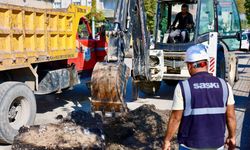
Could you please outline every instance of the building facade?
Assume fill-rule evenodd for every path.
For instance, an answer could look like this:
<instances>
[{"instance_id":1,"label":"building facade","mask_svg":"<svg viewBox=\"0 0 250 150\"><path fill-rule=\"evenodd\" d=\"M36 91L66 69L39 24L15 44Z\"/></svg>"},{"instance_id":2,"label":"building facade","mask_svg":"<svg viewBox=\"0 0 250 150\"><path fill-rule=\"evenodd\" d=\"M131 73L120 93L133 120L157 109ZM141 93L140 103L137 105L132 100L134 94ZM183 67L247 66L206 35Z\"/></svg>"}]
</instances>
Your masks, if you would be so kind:
<instances>
[{"instance_id":1,"label":"building facade","mask_svg":"<svg viewBox=\"0 0 250 150\"><path fill-rule=\"evenodd\" d=\"M114 16L114 11L116 7L117 3L117 0L96 0L97 11L98 10L103 11L104 15L107 19L112 19ZM53 4L53 8L67 8L70 4L74 3L72 4L87 6L91 6L92 2L92 0L54 0Z\"/></svg>"},{"instance_id":2,"label":"building facade","mask_svg":"<svg viewBox=\"0 0 250 150\"><path fill-rule=\"evenodd\" d=\"M0 0L0 3L9 4L23 6L31 7L40 8L53 8L53 0Z\"/></svg>"},{"instance_id":3,"label":"building facade","mask_svg":"<svg viewBox=\"0 0 250 150\"><path fill-rule=\"evenodd\" d=\"M104 12L104 16L108 19L112 19L114 16L114 12L117 4L117 0L97 0L97 8L98 10L102 10Z\"/></svg>"},{"instance_id":4,"label":"building facade","mask_svg":"<svg viewBox=\"0 0 250 150\"><path fill-rule=\"evenodd\" d=\"M97 11L98 10L103 11L104 15L107 19L112 19L114 16L114 11L116 7L117 3L117 0L96 0ZM92 0L54 0L53 4L53 8L66 8L71 4L81 5L86 6L91 6L92 2Z\"/></svg>"},{"instance_id":5,"label":"building facade","mask_svg":"<svg viewBox=\"0 0 250 150\"><path fill-rule=\"evenodd\" d=\"M92 0L54 0L53 7L54 8L66 8L71 4L81 5L86 6L91 6L92 2Z\"/></svg>"}]
</instances>

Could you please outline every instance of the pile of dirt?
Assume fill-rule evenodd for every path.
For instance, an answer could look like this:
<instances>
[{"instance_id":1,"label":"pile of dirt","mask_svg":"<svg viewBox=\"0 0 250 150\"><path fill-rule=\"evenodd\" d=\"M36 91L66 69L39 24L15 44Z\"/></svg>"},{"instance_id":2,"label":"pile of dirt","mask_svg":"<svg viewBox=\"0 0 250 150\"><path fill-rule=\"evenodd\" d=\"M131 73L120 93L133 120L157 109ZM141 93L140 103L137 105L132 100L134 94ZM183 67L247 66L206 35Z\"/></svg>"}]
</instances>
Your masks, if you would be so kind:
<instances>
[{"instance_id":1,"label":"pile of dirt","mask_svg":"<svg viewBox=\"0 0 250 150\"><path fill-rule=\"evenodd\" d=\"M50 124L37 126L25 127L21 128L18 135L15 138L12 149L32 149L33 146L36 149L82 149L104 149L111 150L144 149L162 149L163 141L166 129L166 123L169 117L170 111L157 111L153 105L144 105L136 109L124 114L122 114L114 118L102 118L99 114L95 115L82 111L75 111L71 113L65 118L58 117L62 121L58 124ZM177 149L176 135L171 149Z\"/></svg>"},{"instance_id":2,"label":"pile of dirt","mask_svg":"<svg viewBox=\"0 0 250 150\"><path fill-rule=\"evenodd\" d=\"M162 147L165 134L168 120L169 119L170 111L162 111L156 110L153 105L144 105L135 110L122 115L116 118L111 118L104 122L104 133L106 137L106 142L107 146L106 149L111 150L139 149L161 149ZM172 149L177 149L177 141L175 135L172 145Z\"/></svg>"},{"instance_id":3,"label":"pile of dirt","mask_svg":"<svg viewBox=\"0 0 250 150\"><path fill-rule=\"evenodd\" d=\"M94 117L89 113L81 111L74 111L65 118L63 118L62 115L58 115L56 118L62 121L57 124L36 125L29 127L24 127L20 128L19 133L15 138L12 147L13 150L45 150L82 150L89 149L100 150L105 148L105 144L104 137L102 133L102 129L99 127L102 127L102 123L101 116L96 116Z\"/></svg>"},{"instance_id":4,"label":"pile of dirt","mask_svg":"<svg viewBox=\"0 0 250 150\"><path fill-rule=\"evenodd\" d=\"M86 129L71 122L64 122L66 123L56 124L37 125L29 127L23 127L19 130L19 134L15 138L12 147L13 150L32 150L66 150L70 150L75 149L73 150L92 149L103 149L104 147L104 139L103 139L97 134L90 132L90 130Z\"/></svg>"}]
</instances>

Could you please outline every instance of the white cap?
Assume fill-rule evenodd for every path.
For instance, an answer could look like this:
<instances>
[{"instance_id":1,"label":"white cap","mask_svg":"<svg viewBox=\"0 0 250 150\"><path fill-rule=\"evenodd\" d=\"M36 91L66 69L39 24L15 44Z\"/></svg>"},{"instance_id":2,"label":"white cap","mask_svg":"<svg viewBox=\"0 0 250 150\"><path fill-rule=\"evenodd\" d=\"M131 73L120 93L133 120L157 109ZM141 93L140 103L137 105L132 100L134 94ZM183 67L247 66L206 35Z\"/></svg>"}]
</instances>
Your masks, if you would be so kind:
<instances>
[{"instance_id":1,"label":"white cap","mask_svg":"<svg viewBox=\"0 0 250 150\"><path fill-rule=\"evenodd\" d=\"M205 45L201 44L197 44L197 45L192 46L187 49L185 59L184 61L187 62L196 62L201 60L205 60L209 61L209 55L207 53L207 49Z\"/></svg>"}]
</instances>

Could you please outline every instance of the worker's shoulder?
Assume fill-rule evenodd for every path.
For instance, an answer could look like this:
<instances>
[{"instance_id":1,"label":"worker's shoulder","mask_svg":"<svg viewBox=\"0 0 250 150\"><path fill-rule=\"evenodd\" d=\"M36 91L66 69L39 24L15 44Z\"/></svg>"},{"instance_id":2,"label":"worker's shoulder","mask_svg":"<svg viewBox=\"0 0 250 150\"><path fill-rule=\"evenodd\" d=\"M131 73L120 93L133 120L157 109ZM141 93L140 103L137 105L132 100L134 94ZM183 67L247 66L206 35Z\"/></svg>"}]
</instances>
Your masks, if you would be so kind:
<instances>
[{"instance_id":1,"label":"worker's shoulder","mask_svg":"<svg viewBox=\"0 0 250 150\"><path fill-rule=\"evenodd\" d=\"M218 77L212 76L217 79L221 82L221 85L223 81L228 89L233 88L231 86L225 79Z\"/></svg>"},{"instance_id":2,"label":"worker's shoulder","mask_svg":"<svg viewBox=\"0 0 250 150\"><path fill-rule=\"evenodd\" d=\"M185 82L189 83L189 79L191 78L185 80L181 80L177 83L176 88L180 88L182 86L184 86L182 85L186 83Z\"/></svg>"},{"instance_id":3,"label":"worker's shoulder","mask_svg":"<svg viewBox=\"0 0 250 150\"><path fill-rule=\"evenodd\" d=\"M228 82L224 79L219 77L212 76L215 78L216 78L221 81L226 83Z\"/></svg>"},{"instance_id":4,"label":"worker's shoulder","mask_svg":"<svg viewBox=\"0 0 250 150\"><path fill-rule=\"evenodd\" d=\"M175 15L179 17L180 16L182 16L182 12L180 12Z\"/></svg>"},{"instance_id":5,"label":"worker's shoulder","mask_svg":"<svg viewBox=\"0 0 250 150\"><path fill-rule=\"evenodd\" d=\"M188 16L192 17L193 15L189 12L187 12Z\"/></svg>"}]
</instances>

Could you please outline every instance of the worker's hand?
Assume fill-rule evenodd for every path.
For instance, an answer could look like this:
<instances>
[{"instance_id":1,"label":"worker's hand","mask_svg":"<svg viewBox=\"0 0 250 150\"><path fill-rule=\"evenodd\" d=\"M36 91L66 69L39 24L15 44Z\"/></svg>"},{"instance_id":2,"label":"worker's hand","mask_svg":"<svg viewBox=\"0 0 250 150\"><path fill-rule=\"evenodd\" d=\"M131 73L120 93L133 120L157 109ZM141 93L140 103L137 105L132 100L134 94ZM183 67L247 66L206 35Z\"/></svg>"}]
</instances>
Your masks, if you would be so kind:
<instances>
[{"instance_id":1,"label":"worker's hand","mask_svg":"<svg viewBox=\"0 0 250 150\"><path fill-rule=\"evenodd\" d=\"M192 27L192 24L187 24L186 28L187 27L189 29L193 28Z\"/></svg>"},{"instance_id":2,"label":"worker's hand","mask_svg":"<svg viewBox=\"0 0 250 150\"><path fill-rule=\"evenodd\" d=\"M171 30L175 30L175 26L171 25L170 28Z\"/></svg>"},{"instance_id":3,"label":"worker's hand","mask_svg":"<svg viewBox=\"0 0 250 150\"><path fill-rule=\"evenodd\" d=\"M164 141L164 144L162 150L170 150L171 149L171 145L170 141Z\"/></svg>"},{"instance_id":4,"label":"worker's hand","mask_svg":"<svg viewBox=\"0 0 250 150\"><path fill-rule=\"evenodd\" d=\"M234 150L236 146L236 138L235 137L231 138L228 137L226 140L226 143L225 143L228 148L228 150Z\"/></svg>"}]
</instances>

